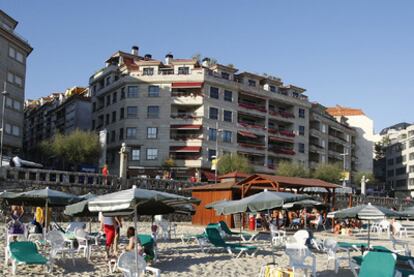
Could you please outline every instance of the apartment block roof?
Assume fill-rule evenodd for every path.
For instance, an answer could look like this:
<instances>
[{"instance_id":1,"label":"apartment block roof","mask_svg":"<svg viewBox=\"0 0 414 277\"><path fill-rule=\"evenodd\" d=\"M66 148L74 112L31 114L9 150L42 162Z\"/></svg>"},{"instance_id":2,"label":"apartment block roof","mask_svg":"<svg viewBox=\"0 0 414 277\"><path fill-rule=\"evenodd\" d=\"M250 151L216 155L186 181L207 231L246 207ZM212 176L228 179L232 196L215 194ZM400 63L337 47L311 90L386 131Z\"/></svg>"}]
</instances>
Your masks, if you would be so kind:
<instances>
[{"instance_id":1,"label":"apartment block roof","mask_svg":"<svg viewBox=\"0 0 414 277\"><path fill-rule=\"evenodd\" d=\"M365 115L365 113L360 109L346 107L338 105L334 106L336 107L328 107L326 111L333 116L354 116Z\"/></svg>"}]
</instances>

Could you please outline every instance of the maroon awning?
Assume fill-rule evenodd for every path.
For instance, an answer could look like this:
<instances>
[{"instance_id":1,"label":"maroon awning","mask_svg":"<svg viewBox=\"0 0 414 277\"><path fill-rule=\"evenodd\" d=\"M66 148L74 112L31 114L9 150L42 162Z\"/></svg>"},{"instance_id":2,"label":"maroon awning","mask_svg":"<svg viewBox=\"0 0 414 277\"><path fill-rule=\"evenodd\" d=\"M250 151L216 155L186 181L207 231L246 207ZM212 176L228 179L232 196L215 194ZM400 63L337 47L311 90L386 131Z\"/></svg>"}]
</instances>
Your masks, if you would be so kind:
<instances>
[{"instance_id":1,"label":"maroon awning","mask_svg":"<svg viewBox=\"0 0 414 277\"><path fill-rule=\"evenodd\" d=\"M201 129L202 125L186 124L177 124L175 125L171 125L170 128L173 129L190 130L197 130Z\"/></svg>"},{"instance_id":2,"label":"maroon awning","mask_svg":"<svg viewBox=\"0 0 414 277\"><path fill-rule=\"evenodd\" d=\"M281 138L272 136L269 136L269 140L271 141L280 142L284 142L293 143L293 141L288 139Z\"/></svg>"},{"instance_id":3,"label":"maroon awning","mask_svg":"<svg viewBox=\"0 0 414 277\"><path fill-rule=\"evenodd\" d=\"M201 147L197 146L171 146L170 148L170 152L178 152L195 153L199 153L201 151Z\"/></svg>"},{"instance_id":4,"label":"maroon awning","mask_svg":"<svg viewBox=\"0 0 414 277\"><path fill-rule=\"evenodd\" d=\"M242 136L256 139L258 137L253 133L245 131L238 131L238 135L239 134Z\"/></svg>"},{"instance_id":5,"label":"maroon awning","mask_svg":"<svg viewBox=\"0 0 414 277\"><path fill-rule=\"evenodd\" d=\"M173 88L201 88L203 84L203 82L175 82L170 86Z\"/></svg>"}]
</instances>

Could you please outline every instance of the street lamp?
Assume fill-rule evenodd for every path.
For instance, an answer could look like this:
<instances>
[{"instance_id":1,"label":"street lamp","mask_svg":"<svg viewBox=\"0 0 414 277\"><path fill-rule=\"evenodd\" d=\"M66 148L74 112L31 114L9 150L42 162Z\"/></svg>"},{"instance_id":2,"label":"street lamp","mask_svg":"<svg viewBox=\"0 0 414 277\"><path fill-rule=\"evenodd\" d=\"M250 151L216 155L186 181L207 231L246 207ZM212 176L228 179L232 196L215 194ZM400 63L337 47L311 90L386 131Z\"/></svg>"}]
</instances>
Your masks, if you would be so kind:
<instances>
[{"instance_id":1,"label":"street lamp","mask_svg":"<svg viewBox=\"0 0 414 277\"><path fill-rule=\"evenodd\" d=\"M218 122L216 122L216 130L215 147L215 151L216 155L211 157L214 158L216 160L215 169L215 182L217 185L217 169L218 155L219 157L218 151L218 147L219 133L223 131L223 129L218 129Z\"/></svg>"},{"instance_id":2,"label":"street lamp","mask_svg":"<svg viewBox=\"0 0 414 277\"><path fill-rule=\"evenodd\" d=\"M346 170L346 156L350 154L345 150L344 153L338 154L341 156L343 156L343 173L345 174ZM342 182L342 184L345 188L346 184L346 177L344 174Z\"/></svg>"},{"instance_id":3,"label":"street lamp","mask_svg":"<svg viewBox=\"0 0 414 277\"><path fill-rule=\"evenodd\" d=\"M3 103L2 104L2 112L1 127L0 146L0 168L2 167L3 161L3 149L4 131L4 124L5 106L7 93L6 84L8 83L4 82L4 89L1 93L3 97L2 98Z\"/></svg>"}]
</instances>

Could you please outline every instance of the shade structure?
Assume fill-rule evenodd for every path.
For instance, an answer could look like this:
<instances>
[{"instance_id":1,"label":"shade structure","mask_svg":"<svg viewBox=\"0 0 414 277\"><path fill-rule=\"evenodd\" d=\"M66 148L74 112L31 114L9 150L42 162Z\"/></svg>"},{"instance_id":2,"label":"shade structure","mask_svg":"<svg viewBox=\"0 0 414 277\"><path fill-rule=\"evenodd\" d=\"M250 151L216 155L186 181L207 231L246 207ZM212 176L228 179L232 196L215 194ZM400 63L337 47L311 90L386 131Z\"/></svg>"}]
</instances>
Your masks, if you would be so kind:
<instances>
[{"instance_id":1,"label":"shade structure","mask_svg":"<svg viewBox=\"0 0 414 277\"><path fill-rule=\"evenodd\" d=\"M43 206L47 204L50 207L62 207L72 203L74 203L83 200L78 196L72 194L60 191L49 189L49 187L44 188L46 189L33 190L16 194L14 197L10 197L6 199L9 204L15 204L20 205L20 204L32 206Z\"/></svg>"},{"instance_id":2,"label":"shade structure","mask_svg":"<svg viewBox=\"0 0 414 277\"><path fill-rule=\"evenodd\" d=\"M297 201L310 198L308 195L269 191L265 190L266 191L261 192L239 200L229 201L222 201L218 203L209 206L207 207L215 209L218 215L226 215L247 212L256 212L268 210L277 208L281 208L283 204L294 201Z\"/></svg>"},{"instance_id":3,"label":"shade structure","mask_svg":"<svg viewBox=\"0 0 414 277\"><path fill-rule=\"evenodd\" d=\"M303 199L305 200L301 200L287 203L282 206L283 209L298 209L310 207L321 207L325 205L321 202L310 199Z\"/></svg>"},{"instance_id":4,"label":"shade structure","mask_svg":"<svg viewBox=\"0 0 414 277\"><path fill-rule=\"evenodd\" d=\"M401 217L414 218L414 205L413 207L409 207L400 212L399 213Z\"/></svg>"},{"instance_id":5,"label":"shade structure","mask_svg":"<svg viewBox=\"0 0 414 277\"><path fill-rule=\"evenodd\" d=\"M370 220L379 220L383 219L387 217L392 217L396 218L401 216L398 212L388 209L384 207L371 205L371 203L367 204L345 209L329 213L328 216L329 218L344 219L348 219L353 218L363 220L368 220L368 248L370 245Z\"/></svg>"}]
</instances>

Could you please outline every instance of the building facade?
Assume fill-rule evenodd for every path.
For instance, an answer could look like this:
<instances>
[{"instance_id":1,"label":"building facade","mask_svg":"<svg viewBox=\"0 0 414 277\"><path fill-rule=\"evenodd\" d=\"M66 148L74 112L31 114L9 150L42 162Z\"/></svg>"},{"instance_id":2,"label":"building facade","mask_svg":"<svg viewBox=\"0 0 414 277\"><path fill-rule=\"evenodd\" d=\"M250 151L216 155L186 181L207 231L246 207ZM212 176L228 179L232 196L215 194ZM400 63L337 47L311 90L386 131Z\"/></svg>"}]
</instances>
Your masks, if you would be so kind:
<instances>
[{"instance_id":1,"label":"building facade","mask_svg":"<svg viewBox=\"0 0 414 277\"><path fill-rule=\"evenodd\" d=\"M84 130L90 130L92 119L92 112L91 99L87 88L75 87L65 91L64 93L54 93L48 96L35 100L27 100L25 103L25 120L24 141L25 157L37 161L41 160L40 153L38 148L40 143L44 140L50 139L57 133L68 134L77 129Z\"/></svg>"},{"instance_id":2,"label":"building facade","mask_svg":"<svg viewBox=\"0 0 414 277\"><path fill-rule=\"evenodd\" d=\"M118 51L106 61L106 66L90 77L89 84L92 97L93 120L91 128L98 132L106 129L106 160L111 172L116 174L119 170L119 149L124 141L129 148L128 174L133 175L141 174L156 175L167 159L173 159L178 178L198 175L204 170L210 170L212 157L229 153L238 153L247 157L257 172L274 172L279 161L284 160L298 161L308 166L309 115L310 103L304 93L304 89L291 85L284 85L279 78L259 75L247 72L238 73L236 68L215 63L206 58L202 62L192 59L176 59L170 54L166 55L165 61L153 59L151 55L139 56L138 47L134 47L130 53Z\"/></svg>"},{"instance_id":3,"label":"building facade","mask_svg":"<svg viewBox=\"0 0 414 277\"><path fill-rule=\"evenodd\" d=\"M388 143L385 148L386 185L386 189L393 191L396 196L407 196L414 197L414 124L409 125L405 124L403 127L395 128L389 128L385 131L380 133L382 136L387 138Z\"/></svg>"},{"instance_id":4,"label":"building facade","mask_svg":"<svg viewBox=\"0 0 414 277\"><path fill-rule=\"evenodd\" d=\"M6 91L6 95L0 94L0 107L3 107L3 100L5 100L5 109L0 111L0 121L4 113L4 129L3 154L10 156L20 153L22 148L23 134L23 126L24 114L23 110L25 95L26 65L26 60L32 50L28 42L15 32L18 22L0 9L0 92Z\"/></svg>"},{"instance_id":5,"label":"building facade","mask_svg":"<svg viewBox=\"0 0 414 277\"><path fill-rule=\"evenodd\" d=\"M314 169L318 164L331 163L339 163L344 171L352 173L355 169L357 157L356 156L356 130L350 127L345 118L341 118L341 121L338 121L326 111L327 108L319 104L314 103L310 111L310 121L309 144L309 162L310 168Z\"/></svg>"},{"instance_id":6,"label":"building facade","mask_svg":"<svg viewBox=\"0 0 414 277\"><path fill-rule=\"evenodd\" d=\"M337 121L341 121L343 117L346 118L349 125L355 129L356 133L355 141L356 145L356 156L355 167L356 171L363 172L373 172L374 144L378 139L374 133L374 127L373 120L368 117L361 109L356 109L352 108L344 107L337 105L336 107L332 107L327 109L328 113L337 119Z\"/></svg>"}]
</instances>

